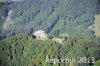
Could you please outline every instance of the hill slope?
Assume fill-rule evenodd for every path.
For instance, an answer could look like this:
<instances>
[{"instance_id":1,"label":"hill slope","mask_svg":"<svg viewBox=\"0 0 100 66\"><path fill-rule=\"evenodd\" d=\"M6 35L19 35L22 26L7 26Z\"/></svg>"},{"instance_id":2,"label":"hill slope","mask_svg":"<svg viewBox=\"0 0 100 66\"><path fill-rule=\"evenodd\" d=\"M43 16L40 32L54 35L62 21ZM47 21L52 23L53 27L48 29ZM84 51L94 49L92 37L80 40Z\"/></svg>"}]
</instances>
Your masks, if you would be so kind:
<instances>
[{"instance_id":1,"label":"hill slope","mask_svg":"<svg viewBox=\"0 0 100 66\"><path fill-rule=\"evenodd\" d=\"M6 28L8 29L6 30L3 29L4 33L2 33L2 37L4 35L9 36L14 35L18 33L21 33L26 32L30 34L31 34L35 31L39 29L41 29L45 31L47 33L51 35L57 36L58 35L64 33L69 35L70 36L75 37L77 36L88 39L91 39L95 37L94 32L92 30L88 29L88 26L92 25L94 22L94 15L98 14L99 12L100 14L100 4L99 0L25 0L21 2L9 2L6 7L4 12L4 16L6 16L5 12L6 13L7 13L6 10L13 9L14 11L12 16L13 24L12 24Z\"/></svg>"}]
</instances>

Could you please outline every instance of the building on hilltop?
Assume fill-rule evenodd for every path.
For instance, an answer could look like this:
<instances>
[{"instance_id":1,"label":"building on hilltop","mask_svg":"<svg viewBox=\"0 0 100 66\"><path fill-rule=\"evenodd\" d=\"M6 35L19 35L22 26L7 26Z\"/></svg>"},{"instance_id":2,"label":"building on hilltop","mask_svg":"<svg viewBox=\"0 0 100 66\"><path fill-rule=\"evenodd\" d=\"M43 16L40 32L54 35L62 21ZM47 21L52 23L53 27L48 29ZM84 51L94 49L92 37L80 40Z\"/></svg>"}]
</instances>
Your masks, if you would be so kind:
<instances>
[{"instance_id":1,"label":"building on hilltop","mask_svg":"<svg viewBox=\"0 0 100 66\"><path fill-rule=\"evenodd\" d=\"M61 44L64 40L65 39L58 38L54 38L56 37L52 38L52 40Z\"/></svg>"},{"instance_id":2,"label":"building on hilltop","mask_svg":"<svg viewBox=\"0 0 100 66\"><path fill-rule=\"evenodd\" d=\"M6 2L8 0L0 0L0 2Z\"/></svg>"},{"instance_id":3,"label":"building on hilltop","mask_svg":"<svg viewBox=\"0 0 100 66\"><path fill-rule=\"evenodd\" d=\"M16 2L23 1L25 0L0 0L0 2Z\"/></svg>"},{"instance_id":4,"label":"building on hilltop","mask_svg":"<svg viewBox=\"0 0 100 66\"><path fill-rule=\"evenodd\" d=\"M34 36L36 36L36 39L39 39L44 40L48 38L46 33L42 30L37 30L39 31L35 31Z\"/></svg>"}]
</instances>

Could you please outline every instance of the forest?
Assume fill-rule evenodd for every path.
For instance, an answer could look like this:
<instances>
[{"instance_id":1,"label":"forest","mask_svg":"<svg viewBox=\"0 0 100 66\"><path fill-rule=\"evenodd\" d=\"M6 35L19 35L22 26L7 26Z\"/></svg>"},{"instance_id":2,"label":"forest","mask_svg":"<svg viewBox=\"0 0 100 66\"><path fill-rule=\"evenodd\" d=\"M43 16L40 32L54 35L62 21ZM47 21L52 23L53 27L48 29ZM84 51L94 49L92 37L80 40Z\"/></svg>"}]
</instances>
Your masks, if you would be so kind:
<instances>
[{"instance_id":1,"label":"forest","mask_svg":"<svg viewBox=\"0 0 100 66\"><path fill-rule=\"evenodd\" d=\"M66 37L68 38L61 44L58 43L51 40L52 39L46 40L47 41L34 39L29 34L25 33L23 34L18 34L18 35L7 38L4 40L0 41L0 66L99 66L100 64L100 44L98 43L92 42L94 41L89 41L84 39L76 38L75 39L70 37ZM80 57L84 57L88 58L90 57L94 57L94 61L90 59L89 60L90 62L89 63L85 62L79 63L53 63L55 62L51 63L46 63L46 58L52 59L57 58L55 59L74 58L78 59L77 58Z\"/></svg>"},{"instance_id":2,"label":"forest","mask_svg":"<svg viewBox=\"0 0 100 66\"><path fill-rule=\"evenodd\" d=\"M31 0L13 1L12 0L8 2L0 2L0 66L100 66L100 36L94 35L96 34L94 30L92 29L96 26L93 26L96 24L95 21L99 23L100 24L98 20L96 20L95 16L100 14L100 0ZM66 61L63 61L63 63L58 63L54 62L50 63L47 63L47 59L64 59L68 58L73 59L78 59L79 57L88 58L88 60L76 63L66 63ZM39 31L37 30L43 30L48 36L48 40L38 40L34 38L33 37L35 31ZM59 38L63 38L64 40L61 44L52 40L53 37ZM99 30L100 30L99 26L98 29Z\"/></svg>"},{"instance_id":3,"label":"forest","mask_svg":"<svg viewBox=\"0 0 100 66\"><path fill-rule=\"evenodd\" d=\"M3 38L15 35L19 33L25 33L25 32L30 34L35 33L33 32L40 29L43 30L48 34L54 36L59 36L59 35L64 33L69 35L71 37L76 37L78 36L87 39L92 39L96 38L95 32L93 30L89 29L89 26L93 25L95 20L94 16L100 13L100 1L98 0L66 0L34 0L24 0L20 2L6 2L4 7L3 10L2 17L7 17L9 10L13 10L13 14L12 14L11 18L13 22L10 26L7 26L7 30L3 29L3 26L0 35ZM6 24L5 20L2 21L2 26Z\"/></svg>"}]
</instances>

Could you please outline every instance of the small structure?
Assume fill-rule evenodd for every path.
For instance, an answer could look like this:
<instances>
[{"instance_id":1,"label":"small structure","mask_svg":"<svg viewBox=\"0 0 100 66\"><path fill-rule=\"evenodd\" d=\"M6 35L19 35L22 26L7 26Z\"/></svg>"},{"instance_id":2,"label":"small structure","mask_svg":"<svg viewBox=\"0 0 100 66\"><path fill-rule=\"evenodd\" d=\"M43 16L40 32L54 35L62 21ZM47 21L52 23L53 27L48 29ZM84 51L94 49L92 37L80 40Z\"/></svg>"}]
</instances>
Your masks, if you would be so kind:
<instances>
[{"instance_id":1,"label":"small structure","mask_svg":"<svg viewBox=\"0 0 100 66\"><path fill-rule=\"evenodd\" d=\"M23 0L0 0L0 2L12 2L21 1L25 1Z\"/></svg>"},{"instance_id":2,"label":"small structure","mask_svg":"<svg viewBox=\"0 0 100 66\"><path fill-rule=\"evenodd\" d=\"M6 2L8 0L0 0L0 2Z\"/></svg>"},{"instance_id":3,"label":"small structure","mask_svg":"<svg viewBox=\"0 0 100 66\"><path fill-rule=\"evenodd\" d=\"M46 33L42 30L37 30L39 31L35 31L34 36L36 36L36 39L46 40L48 38Z\"/></svg>"},{"instance_id":4,"label":"small structure","mask_svg":"<svg viewBox=\"0 0 100 66\"><path fill-rule=\"evenodd\" d=\"M52 40L61 44L64 40L65 39L58 38L54 38L56 37L52 38Z\"/></svg>"}]
</instances>

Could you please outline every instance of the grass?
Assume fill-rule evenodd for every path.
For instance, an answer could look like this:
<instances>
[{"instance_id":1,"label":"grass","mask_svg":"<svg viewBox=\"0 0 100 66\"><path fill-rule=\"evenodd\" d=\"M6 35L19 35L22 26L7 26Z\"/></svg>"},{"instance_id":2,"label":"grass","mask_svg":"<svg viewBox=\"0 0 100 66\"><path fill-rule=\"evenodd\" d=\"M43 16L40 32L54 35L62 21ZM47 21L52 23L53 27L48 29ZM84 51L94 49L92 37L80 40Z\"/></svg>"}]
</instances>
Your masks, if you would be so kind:
<instances>
[{"instance_id":1,"label":"grass","mask_svg":"<svg viewBox=\"0 0 100 66\"><path fill-rule=\"evenodd\" d=\"M93 31L94 31L96 36L100 36L100 29L93 29Z\"/></svg>"},{"instance_id":2,"label":"grass","mask_svg":"<svg viewBox=\"0 0 100 66\"><path fill-rule=\"evenodd\" d=\"M96 36L100 36L100 28L97 27L100 27L100 13L99 15L95 15L95 21L93 22L95 22L93 30L95 31Z\"/></svg>"},{"instance_id":3,"label":"grass","mask_svg":"<svg viewBox=\"0 0 100 66\"><path fill-rule=\"evenodd\" d=\"M100 26L100 14L95 16L95 20L94 23L95 21L95 26Z\"/></svg>"},{"instance_id":4,"label":"grass","mask_svg":"<svg viewBox=\"0 0 100 66\"><path fill-rule=\"evenodd\" d=\"M89 29L92 29L95 33L96 36L100 36L100 14L98 15L93 16L95 17L95 20L93 25L89 26Z\"/></svg>"}]
</instances>

